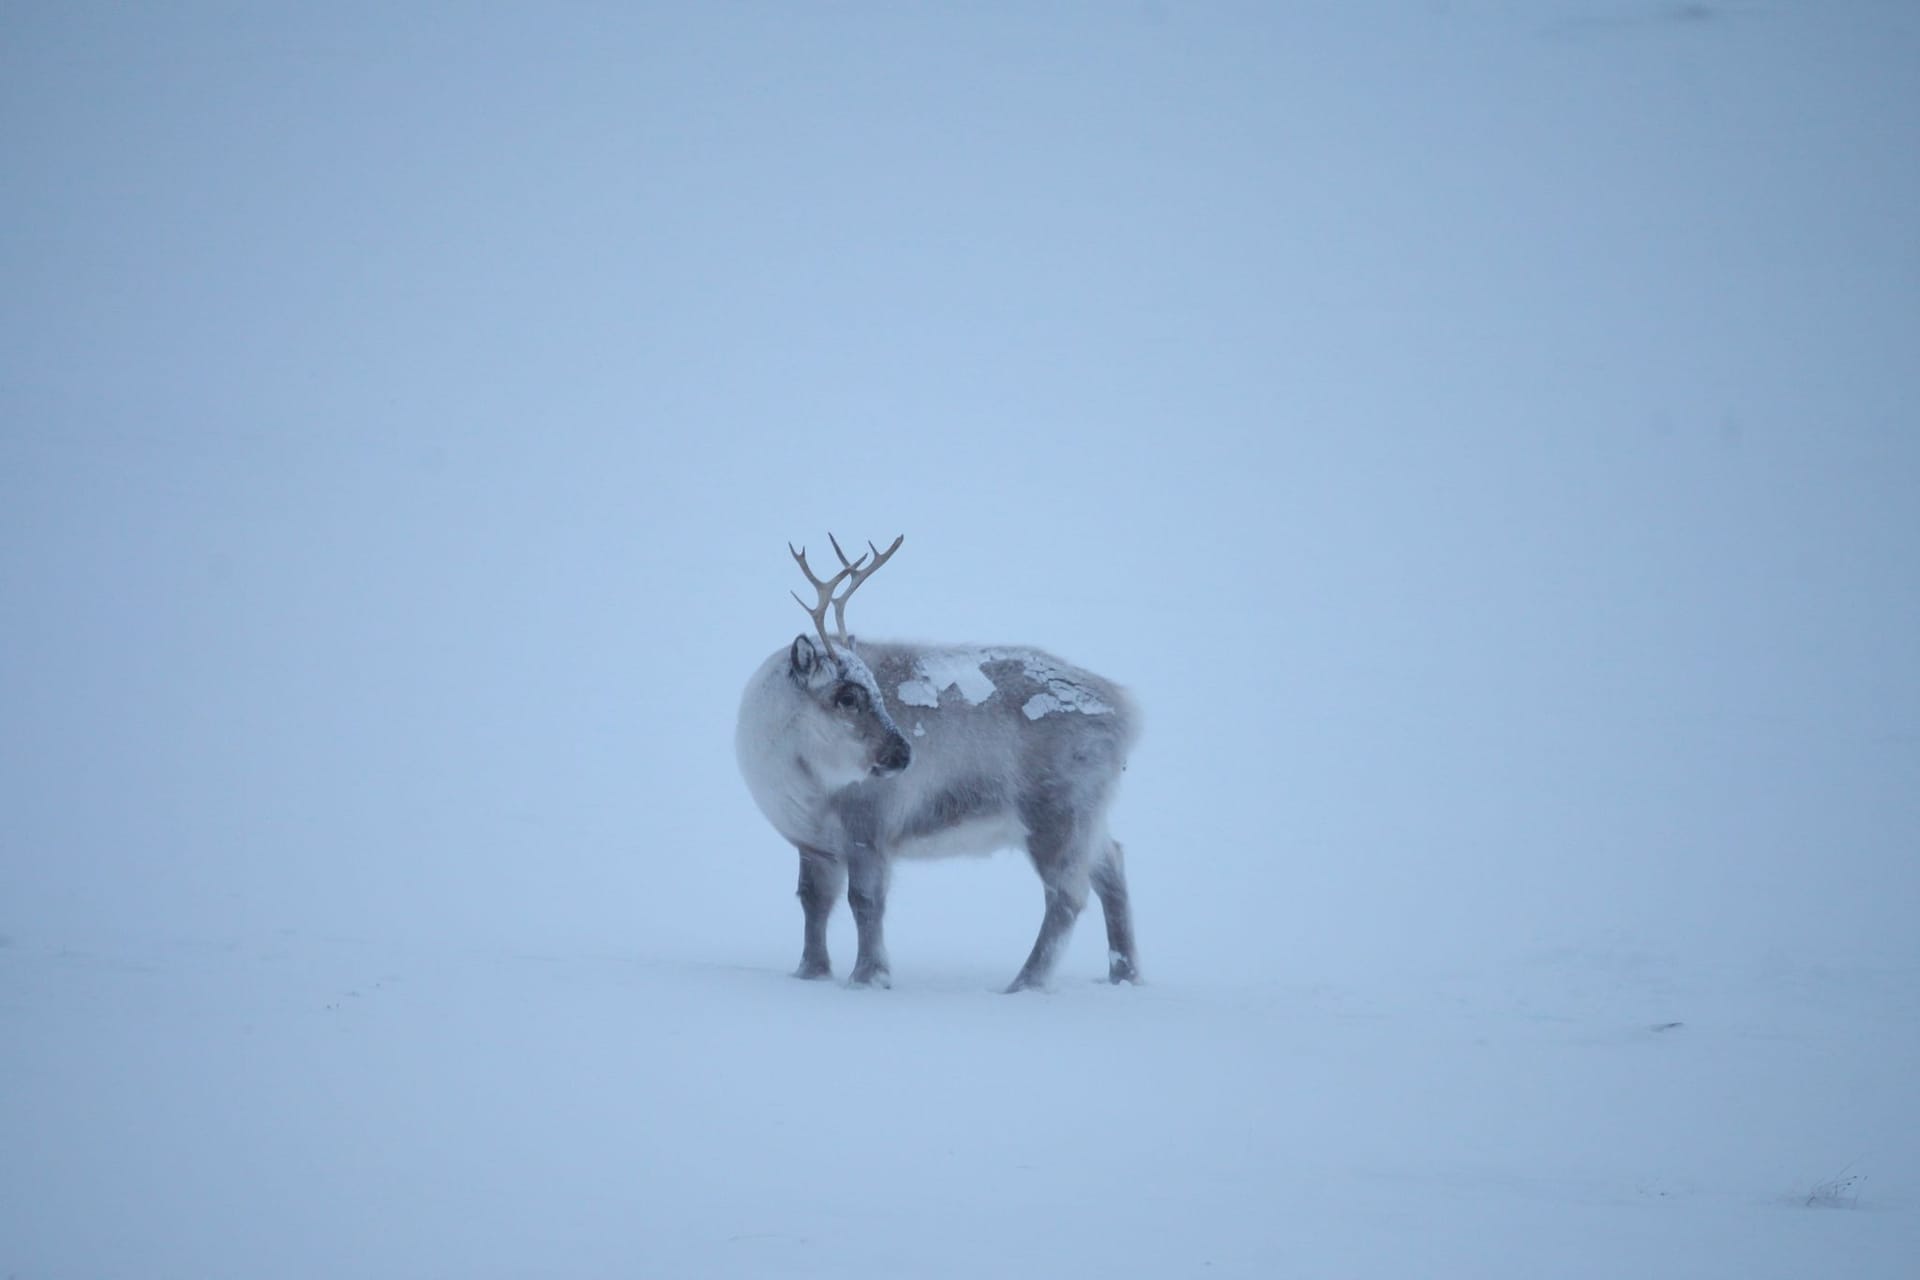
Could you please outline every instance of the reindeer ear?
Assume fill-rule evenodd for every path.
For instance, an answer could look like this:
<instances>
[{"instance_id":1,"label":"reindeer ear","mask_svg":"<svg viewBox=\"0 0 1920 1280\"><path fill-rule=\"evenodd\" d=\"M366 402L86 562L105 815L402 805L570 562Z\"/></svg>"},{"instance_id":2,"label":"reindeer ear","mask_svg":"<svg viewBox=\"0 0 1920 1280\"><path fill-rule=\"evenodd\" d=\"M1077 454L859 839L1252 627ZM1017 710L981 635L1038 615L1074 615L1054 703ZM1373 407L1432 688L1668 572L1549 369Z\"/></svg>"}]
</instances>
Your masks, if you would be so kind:
<instances>
[{"instance_id":1,"label":"reindeer ear","mask_svg":"<svg viewBox=\"0 0 1920 1280\"><path fill-rule=\"evenodd\" d=\"M791 647L790 654L790 674L803 678L811 674L818 661L818 654L813 640L803 633L797 636Z\"/></svg>"}]
</instances>

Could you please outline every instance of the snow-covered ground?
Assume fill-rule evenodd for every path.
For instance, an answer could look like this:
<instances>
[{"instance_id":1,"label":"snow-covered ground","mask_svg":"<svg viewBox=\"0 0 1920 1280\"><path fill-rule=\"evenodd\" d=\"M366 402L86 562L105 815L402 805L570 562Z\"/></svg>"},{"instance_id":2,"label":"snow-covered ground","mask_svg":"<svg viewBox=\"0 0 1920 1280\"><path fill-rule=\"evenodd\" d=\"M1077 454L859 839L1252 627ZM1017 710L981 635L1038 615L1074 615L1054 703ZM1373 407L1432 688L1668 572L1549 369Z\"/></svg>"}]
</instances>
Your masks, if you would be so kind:
<instances>
[{"instance_id":1,"label":"snow-covered ground","mask_svg":"<svg viewBox=\"0 0 1920 1280\"><path fill-rule=\"evenodd\" d=\"M791 981L782 947L538 951L301 937L72 949L14 947L6 962L9 1263L20 1276L1205 1275L1901 1276L1920 1248L1908 1169L1913 1150L1912 974L1695 968L1642 956L1574 953L1385 986L1240 975L1115 991L1075 963L1049 997L999 997L1007 965L920 957L903 928L891 993Z\"/></svg>"},{"instance_id":2,"label":"snow-covered ground","mask_svg":"<svg viewBox=\"0 0 1920 1280\"><path fill-rule=\"evenodd\" d=\"M1481 3L1305 6L0 6L0 1276L9 1280L854 1275L1909 1277L1920 1251L1920 163L1920 16L1904 3ZM857 633L1043 647L1129 685L1147 724L1118 805L1149 986L1108 988L1096 910L1045 995L1001 996L1040 922L1039 890L1017 857L902 867L889 909L892 991L799 982L795 868L734 774L732 712L753 667L804 627L785 541L907 538L849 613Z\"/></svg>"}]
</instances>

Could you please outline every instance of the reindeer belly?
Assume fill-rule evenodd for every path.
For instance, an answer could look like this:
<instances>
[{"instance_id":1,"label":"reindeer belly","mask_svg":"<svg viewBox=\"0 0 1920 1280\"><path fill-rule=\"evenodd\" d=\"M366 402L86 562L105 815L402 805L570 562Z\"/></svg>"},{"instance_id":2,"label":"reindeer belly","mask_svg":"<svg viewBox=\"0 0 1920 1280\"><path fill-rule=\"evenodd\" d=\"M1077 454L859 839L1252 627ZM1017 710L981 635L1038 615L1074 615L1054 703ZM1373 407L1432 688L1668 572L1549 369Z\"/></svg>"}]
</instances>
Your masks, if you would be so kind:
<instances>
[{"instance_id":1,"label":"reindeer belly","mask_svg":"<svg viewBox=\"0 0 1920 1280\"><path fill-rule=\"evenodd\" d=\"M889 846L888 853L896 858L927 859L961 856L986 856L1003 849L1024 847L1028 836L1025 827L1010 814L990 817L973 818L934 830L917 831L897 838Z\"/></svg>"}]
</instances>

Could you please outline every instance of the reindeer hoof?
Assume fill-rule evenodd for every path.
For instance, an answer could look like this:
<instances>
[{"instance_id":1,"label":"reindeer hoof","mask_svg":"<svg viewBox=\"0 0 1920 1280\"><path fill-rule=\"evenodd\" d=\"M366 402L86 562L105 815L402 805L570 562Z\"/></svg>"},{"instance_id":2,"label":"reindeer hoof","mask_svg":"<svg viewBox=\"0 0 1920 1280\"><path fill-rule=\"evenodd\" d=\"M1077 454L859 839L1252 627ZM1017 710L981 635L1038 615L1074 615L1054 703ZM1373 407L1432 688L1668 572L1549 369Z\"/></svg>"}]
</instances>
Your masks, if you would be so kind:
<instances>
[{"instance_id":1,"label":"reindeer hoof","mask_svg":"<svg viewBox=\"0 0 1920 1280\"><path fill-rule=\"evenodd\" d=\"M829 979L832 975L830 963L826 961L811 961L803 960L792 974L793 978L805 980L816 980Z\"/></svg>"},{"instance_id":2,"label":"reindeer hoof","mask_svg":"<svg viewBox=\"0 0 1920 1280\"><path fill-rule=\"evenodd\" d=\"M1046 988L1042 982L1027 975L1023 974L1016 977L1010 985L1005 989L1003 994L1015 994L1023 991L1032 990L1042 991Z\"/></svg>"},{"instance_id":3,"label":"reindeer hoof","mask_svg":"<svg viewBox=\"0 0 1920 1280\"><path fill-rule=\"evenodd\" d=\"M851 987L871 987L883 989L889 989L891 985L890 972L884 968L872 967L870 968L857 968L850 977L847 985Z\"/></svg>"}]
</instances>

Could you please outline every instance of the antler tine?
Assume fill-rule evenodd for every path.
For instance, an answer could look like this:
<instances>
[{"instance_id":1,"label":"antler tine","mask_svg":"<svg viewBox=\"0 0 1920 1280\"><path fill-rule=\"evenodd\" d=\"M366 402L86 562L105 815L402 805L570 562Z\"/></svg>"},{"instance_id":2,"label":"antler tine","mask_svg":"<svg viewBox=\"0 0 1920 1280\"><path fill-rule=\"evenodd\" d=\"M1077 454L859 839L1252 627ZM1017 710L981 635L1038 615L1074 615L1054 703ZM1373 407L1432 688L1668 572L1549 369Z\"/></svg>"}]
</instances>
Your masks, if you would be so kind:
<instances>
[{"instance_id":1,"label":"antler tine","mask_svg":"<svg viewBox=\"0 0 1920 1280\"><path fill-rule=\"evenodd\" d=\"M805 547L797 549L789 542L789 551L810 583L817 589L831 585L835 585L846 576L846 570L837 573L830 579L823 582L811 569L806 557Z\"/></svg>"},{"instance_id":2,"label":"antler tine","mask_svg":"<svg viewBox=\"0 0 1920 1280\"><path fill-rule=\"evenodd\" d=\"M850 570L858 570L866 561L868 557L864 554L856 561L850 562L838 543L836 537L830 532L828 538L843 566Z\"/></svg>"},{"instance_id":3,"label":"antler tine","mask_svg":"<svg viewBox=\"0 0 1920 1280\"><path fill-rule=\"evenodd\" d=\"M904 541L904 535L899 535L885 552L879 551L870 540L869 545L873 563L867 564L869 556L864 554L857 560L850 563L830 533L830 540L845 567L842 572L851 575L851 581L844 591L836 597L830 597L834 608L836 629L841 643L847 643L848 637L844 621L844 610L846 602L862 583L881 567L897 551Z\"/></svg>"},{"instance_id":4,"label":"antler tine","mask_svg":"<svg viewBox=\"0 0 1920 1280\"><path fill-rule=\"evenodd\" d=\"M856 571L856 565L849 565L825 581L819 579L811 569L806 557L804 548L796 549L789 542L789 550L808 580L818 592L818 603L810 608L796 591L791 594L812 619L826 653L832 655L835 651L825 627L825 617L828 606L834 601L833 592L840 582ZM844 640L844 627L840 632Z\"/></svg>"}]
</instances>

